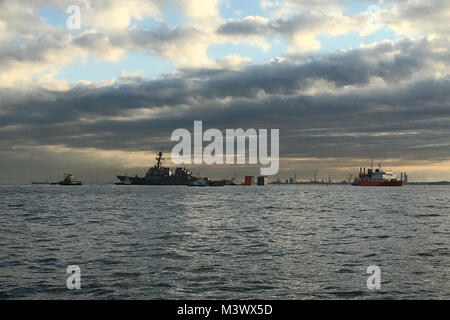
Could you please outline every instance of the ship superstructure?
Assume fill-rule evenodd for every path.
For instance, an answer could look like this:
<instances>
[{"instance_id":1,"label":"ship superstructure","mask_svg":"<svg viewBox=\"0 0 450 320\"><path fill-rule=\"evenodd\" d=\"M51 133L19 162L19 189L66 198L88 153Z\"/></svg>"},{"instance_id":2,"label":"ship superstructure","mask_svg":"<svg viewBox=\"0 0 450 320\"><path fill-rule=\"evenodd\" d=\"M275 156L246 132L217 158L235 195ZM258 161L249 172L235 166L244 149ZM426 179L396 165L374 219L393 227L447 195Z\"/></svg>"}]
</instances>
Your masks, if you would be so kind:
<instances>
[{"instance_id":1,"label":"ship superstructure","mask_svg":"<svg viewBox=\"0 0 450 320\"><path fill-rule=\"evenodd\" d=\"M188 185L196 182L199 178L195 177L190 171L185 168L181 167L176 168L174 173L170 167L165 167L162 165L163 157L163 153L159 152L156 157L157 162L154 166L149 169L144 177L134 176L135 177L126 175L122 176L120 175L116 177L121 181L117 184L128 185Z\"/></svg>"},{"instance_id":2,"label":"ship superstructure","mask_svg":"<svg viewBox=\"0 0 450 320\"><path fill-rule=\"evenodd\" d=\"M70 173L66 173L65 176L64 180L60 181L59 184L62 185L71 185L69 186L78 185L82 185L82 182L78 180Z\"/></svg>"}]
</instances>

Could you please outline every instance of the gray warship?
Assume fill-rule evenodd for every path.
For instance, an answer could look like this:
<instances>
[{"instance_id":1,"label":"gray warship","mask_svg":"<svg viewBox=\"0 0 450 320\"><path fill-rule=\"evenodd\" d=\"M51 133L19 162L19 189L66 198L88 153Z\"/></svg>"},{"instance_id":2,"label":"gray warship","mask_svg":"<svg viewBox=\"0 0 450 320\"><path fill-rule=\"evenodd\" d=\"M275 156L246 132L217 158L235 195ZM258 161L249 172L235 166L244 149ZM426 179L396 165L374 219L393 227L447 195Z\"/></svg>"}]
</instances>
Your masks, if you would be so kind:
<instances>
[{"instance_id":1,"label":"gray warship","mask_svg":"<svg viewBox=\"0 0 450 320\"><path fill-rule=\"evenodd\" d=\"M180 167L176 168L175 172L173 175L171 168L162 166L163 156L162 151L157 154L157 163L152 167L148 171L144 177L123 175L118 175L117 177L120 181L120 183L115 183L118 185L191 185L196 183L200 180L209 180L206 178L200 178L196 177L190 172L185 168Z\"/></svg>"}]
</instances>

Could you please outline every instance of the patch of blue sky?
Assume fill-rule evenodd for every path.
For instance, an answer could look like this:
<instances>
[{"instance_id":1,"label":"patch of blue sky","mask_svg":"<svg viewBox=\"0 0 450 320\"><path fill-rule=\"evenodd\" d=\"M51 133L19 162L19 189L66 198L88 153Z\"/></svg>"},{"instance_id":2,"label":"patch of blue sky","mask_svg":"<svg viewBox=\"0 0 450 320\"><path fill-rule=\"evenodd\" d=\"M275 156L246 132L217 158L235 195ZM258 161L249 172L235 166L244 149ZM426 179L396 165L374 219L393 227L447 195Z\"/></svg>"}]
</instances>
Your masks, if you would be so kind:
<instances>
[{"instance_id":1,"label":"patch of blue sky","mask_svg":"<svg viewBox=\"0 0 450 320\"><path fill-rule=\"evenodd\" d=\"M343 15L350 16L358 14L363 12L368 11L369 7L373 6L377 6L381 9L388 9L392 8L392 4L387 3L382 0L367 0L363 1L357 0L344 0L343 3Z\"/></svg>"},{"instance_id":2,"label":"patch of blue sky","mask_svg":"<svg viewBox=\"0 0 450 320\"><path fill-rule=\"evenodd\" d=\"M163 9L163 19L168 26L172 28L179 26L187 22L187 19L182 12L178 6L174 3L168 3Z\"/></svg>"},{"instance_id":3,"label":"patch of blue sky","mask_svg":"<svg viewBox=\"0 0 450 320\"><path fill-rule=\"evenodd\" d=\"M75 61L61 70L56 77L58 79L65 80L71 83L85 80L93 82L115 79L117 79L124 71L130 73L137 73L146 78L155 79L166 73L174 71L175 69L174 65L170 62L150 54L135 52L127 52L121 60L117 62L111 62L98 60L94 57L90 57L85 61Z\"/></svg>"},{"instance_id":4,"label":"patch of blue sky","mask_svg":"<svg viewBox=\"0 0 450 320\"><path fill-rule=\"evenodd\" d=\"M52 7L44 7L46 8L42 8L37 11L37 15L43 19L50 25L56 27L66 25L66 22L69 16L69 15L56 8Z\"/></svg>"},{"instance_id":5,"label":"patch of blue sky","mask_svg":"<svg viewBox=\"0 0 450 320\"><path fill-rule=\"evenodd\" d=\"M208 47L207 52L208 56L212 59L216 59L223 58L230 55L239 55L243 57L247 57L251 59L253 63L261 63L284 55L287 49L286 41L280 37L274 37L268 41L271 45L270 49L266 51L257 46L245 44L240 44L228 43L212 45Z\"/></svg>"},{"instance_id":6,"label":"patch of blue sky","mask_svg":"<svg viewBox=\"0 0 450 320\"><path fill-rule=\"evenodd\" d=\"M343 15L350 16L358 14L367 11L368 8L372 5L377 5L378 1L375 0L371 1L362 1L348 0L344 0L343 5Z\"/></svg>"},{"instance_id":7,"label":"patch of blue sky","mask_svg":"<svg viewBox=\"0 0 450 320\"><path fill-rule=\"evenodd\" d=\"M231 18L237 19L242 18L248 16L267 16L267 11L261 8L260 3L261 0L225 0L220 3L220 11L222 18L229 19L233 19Z\"/></svg>"},{"instance_id":8,"label":"patch of blue sky","mask_svg":"<svg viewBox=\"0 0 450 320\"><path fill-rule=\"evenodd\" d=\"M141 30L149 30L156 29L161 26L161 21L157 21L157 20L151 17L147 17L139 21L133 18L132 18L130 22L130 28L133 28Z\"/></svg>"}]
</instances>

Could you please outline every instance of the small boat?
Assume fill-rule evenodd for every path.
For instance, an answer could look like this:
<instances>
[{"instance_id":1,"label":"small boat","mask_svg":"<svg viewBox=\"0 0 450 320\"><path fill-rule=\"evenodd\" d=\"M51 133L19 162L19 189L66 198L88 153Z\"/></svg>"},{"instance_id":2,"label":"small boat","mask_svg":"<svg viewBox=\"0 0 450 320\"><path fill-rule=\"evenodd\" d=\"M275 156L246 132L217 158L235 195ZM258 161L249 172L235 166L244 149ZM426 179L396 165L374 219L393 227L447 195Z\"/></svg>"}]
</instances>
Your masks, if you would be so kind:
<instances>
[{"instance_id":1,"label":"small boat","mask_svg":"<svg viewBox=\"0 0 450 320\"><path fill-rule=\"evenodd\" d=\"M77 185L82 185L82 182L76 179L72 174L66 172L64 180L60 181L59 184L60 185L72 185L70 186Z\"/></svg>"},{"instance_id":2,"label":"small boat","mask_svg":"<svg viewBox=\"0 0 450 320\"><path fill-rule=\"evenodd\" d=\"M190 187L207 187L208 185L208 184L200 179L196 181L187 185Z\"/></svg>"}]
</instances>

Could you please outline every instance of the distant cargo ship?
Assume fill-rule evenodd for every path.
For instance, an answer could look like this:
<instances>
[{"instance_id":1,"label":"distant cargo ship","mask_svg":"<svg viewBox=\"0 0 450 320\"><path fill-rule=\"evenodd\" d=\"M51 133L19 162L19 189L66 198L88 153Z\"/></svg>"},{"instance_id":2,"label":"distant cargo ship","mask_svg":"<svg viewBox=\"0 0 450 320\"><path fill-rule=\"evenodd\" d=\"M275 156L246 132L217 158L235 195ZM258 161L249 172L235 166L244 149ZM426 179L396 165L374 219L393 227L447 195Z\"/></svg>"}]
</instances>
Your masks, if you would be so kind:
<instances>
[{"instance_id":1,"label":"distant cargo ship","mask_svg":"<svg viewBox=\"0 0 450 320\"><path fill-rule=\"evenodd\" d=\"M77 185L82 185L82 182L76 179L72 174L66 172L64 180L60 181L59 184L60 185L68 185L72 186Z\"/></svg>"},{"instance_id":2,"label":"distant cargo ship","mask_svg":"<svg viewBox=\"0 0 450 320\"><path fill-rule=\"evenodd\" d=\"M402 172L402 179L398 180L393 172L381 170L381 166L377 169L368 169L366 174L366 168L360 168L359 176L355 178L355 179L352 185L357 186L391 186L400 187L404 185L403 176Z\"/></svg>"}]
</instances>

